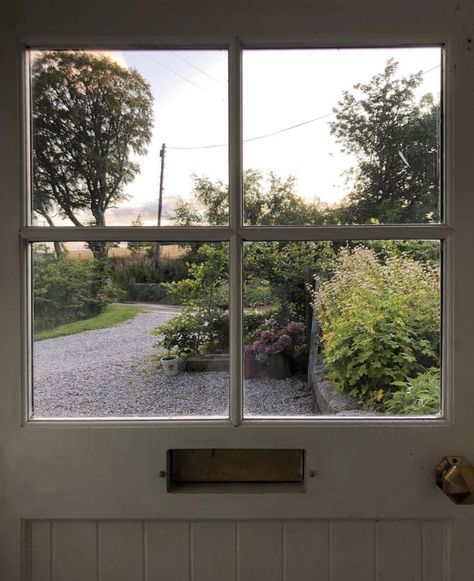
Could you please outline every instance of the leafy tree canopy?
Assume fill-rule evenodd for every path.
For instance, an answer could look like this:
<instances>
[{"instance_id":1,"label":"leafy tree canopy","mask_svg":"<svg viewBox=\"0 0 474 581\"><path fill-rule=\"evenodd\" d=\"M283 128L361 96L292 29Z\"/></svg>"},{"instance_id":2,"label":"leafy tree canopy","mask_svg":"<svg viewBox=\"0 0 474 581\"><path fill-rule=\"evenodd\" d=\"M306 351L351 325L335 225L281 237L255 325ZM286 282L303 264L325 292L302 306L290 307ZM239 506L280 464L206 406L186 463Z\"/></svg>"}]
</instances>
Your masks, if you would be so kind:
<instances>
[{"instance_id":1,"label":"leafy tree canopy","mask_svg":"<svg viewBox=\"0 0 474 581\"><path fill-rule=\"evenodd\" d=\"M333 211L333 219L342 223L367 223L373 221L388 223L438 221L439 214L439 106L429 94L418 100L414 94L422 81L422 72L402 78L396 78L398 63L389 59L383 72L374 76L368 84L356 84L352 92L346 91L335 109L336 120L330 124L331 131L344 152L355 155L358 165L349 172L348 180L352 185L352 190L337 211Z\"/></svg>"},{"instance_id":2,"label":"leafy tree canopy","mask_svg":"<svg viewBox=\"0 0 474 581\"><path fill-rule=\"evenodd\" d=\"M250 169L244 172L243 178L245 222L252 225L274 225L321 224L323 220L323 214L318 202L308 202L295 192L295 177L291 176L285 179L271 172L265 180L261 171ZM175 220L177 224L184 225L200 224L223 225L228 224L229 210L229 197L228 186L221 181L214 182L205 177L194 176L193 196L197 203L181 201L175 208Z\"/></svg>"},{"instance_id":3,"label":"leafy tree canopy","mask_svg":"<svg viewBox=\"0 0 474 581\"><path fill-rule=\"evenodd\" d=\"M153 99L149 85L136 70L124 68L105 56L78 51L52 51L43 53L34 59L32 69L33 171L33 209L53 226L52 216L56 213L67 218L77 227L88 223L99 226L105 225L105 212L112 205L124 199L123 186L132 181L140 170L139 165L130 159L132 154L144 154L151 137ZM103 258L105 251L104 243L89 243L96 258Z\"/></svg>"}]
</instances>

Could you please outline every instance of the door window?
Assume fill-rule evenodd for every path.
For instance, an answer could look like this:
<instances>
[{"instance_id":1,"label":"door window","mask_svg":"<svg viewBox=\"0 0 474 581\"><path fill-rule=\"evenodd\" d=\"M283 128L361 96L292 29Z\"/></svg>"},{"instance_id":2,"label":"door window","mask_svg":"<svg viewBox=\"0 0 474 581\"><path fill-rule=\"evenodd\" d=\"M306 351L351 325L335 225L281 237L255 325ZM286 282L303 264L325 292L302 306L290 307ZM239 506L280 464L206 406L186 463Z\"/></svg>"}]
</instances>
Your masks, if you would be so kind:
<instances>
[{"instance_id":1,"label":"door window","mask_svg":"<svg viewBox=\"0 0 474 581\"><path fill-rule=\"evenodd\" d=\"M443 214L443 48L435 47L339 49L244 49L239 62L227 49L103 51L53 50L30 51L31 107L31 187L29 221L23 233L29 266L32 370L30 412L32 419L137 418L230 420L235 424L267 417L292 420L355 416L384 417L443 416L443 257L449 229Z\"/></svg>"}]
</instances>

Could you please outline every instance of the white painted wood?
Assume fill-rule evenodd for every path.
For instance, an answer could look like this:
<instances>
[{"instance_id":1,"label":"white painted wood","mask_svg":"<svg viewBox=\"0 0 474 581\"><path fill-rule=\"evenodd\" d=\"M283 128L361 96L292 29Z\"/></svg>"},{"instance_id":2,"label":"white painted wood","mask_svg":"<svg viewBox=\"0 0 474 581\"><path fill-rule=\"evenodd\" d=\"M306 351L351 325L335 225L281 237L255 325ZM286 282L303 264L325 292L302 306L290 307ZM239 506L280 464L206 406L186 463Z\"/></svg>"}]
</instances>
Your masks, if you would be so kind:
<instances>
[{"instance_id":1,"label":"white painted wood","mask_svg":"<svg viewBox=\"0 0 474 581\"><path fill-rule=\"evenodd\" d=\"M292 521L284 523L284 529L285 581L329 581L329 523L325 521Z\"/></svg>"},{"instance_id":2,"label":"white painted wood","mask_svg":"<svg viewBox=\"0 0 474 581\"><path fill-rule=\"evenodd\" d=\"M283 581L284 562L283 539L283 522L249 522L249 523L238 523L238 581L260 581L264 579L275 581Z\"/></svg>"},{"instance_id":3,"label":"white painted wood","mask_svg":"<svg viewBox=\"0 0 474 581\"><path fill-rule=\"evenodd\" d=\"M48 522L32 522L29 526L29 546L30 544L29 558L28 577L30 581L51 581L52 565L52 523Z\"/></svg>"},{"instance_id":4,"label":"white painted wood","mask_svg":"<svg viewBox=\"0 0 474 581\"><path fill-rule=\"evenodd\" d=\"M57 581L74 581L95 580L97 575L97 546L97 524L92 522L68 521L64 522L59 521L52 524L52 541L53 545L52 558L52 580Z\"/></svg>"},{"instance_id":5,"label":"white painted wood","mask_svg":"<svg viewBox=\"0 0 474 581\"><path fill-rule=\"evenodd\" d=\"M469 511L466 515L461 515L451 523L451 529L449 532L450 541L449 546L449 565L448 569L451 573L452 577L447 576L448 580L454 579L455 581L472 579L474 570L474 553L473 549L474 529L474 518L472 508L470 506Z\"/></svg>"},{"instance_id":6,"label":"white painted wood","mask_svg":"<svg viewBox=\"0 0 474 581\"><path fill-rule=\"evenodd\" d=\"M376 529L374 521L336 521L330 524L330 581L375 581L376 577L375 572Z\"/></svg>"},{"instance_id":7,"label":"white painted wood","mask_svg":"<svg viewBox=\"0 0 474 581\"><path fill-rule=\"evenodd\" d=\"M145 524L145 581L190 581L190 524L186 522L153 522Z\"/></svg>"},{"instance_id":8,"label":"white painted wood","mask_svg":"<svg viewBox=\"0 0 474 581\"><path fill-rule=\"evenodd\" d=\"M193 581L219 581L223 579L231 581L237 581L236 544L236 524L232 522L217 522L208 521L191 524L191 549L192 577Z\"/></svg>"},{"instance_id":9,"label":"white painted wood","mask_svg":"<svg viewBox=\"0 0 474 581\"><path fill-rule=\"evenodd\" d=\"M98 581L142 581L144 574L144 523L128 522L105 522L99 524L98 535L99 556L98 561Z\"/></svg>"},{"instance_id":10,"label":"white painted wood","mask_svg":"<svg viewBox=\"0 0 474 581\"><path fill-rule=\"evenodd\" d=\"M447 523L439 521L425 521L422 525L423 553L423 581L447 581L448 577L447 541L448 529Z\"/></svg>"},{"instance_id":11,"label":"white painted wood","mask_svg":"<svg viewBox=\"0 0 474 581\"><path fill-rule=\"evenodd\" d=\"M397 581L401 579L405 581L422 581L423 571L423 552L422 548L423 538L423 523L416 521L405 521L382 521L376 523L376 579L387 581Z\"/></svg>"},{"instance_id":12,"label":"white painted wood","mask_svg":"<svg viewBox=\"0 0 474 581\"><path fill-rule=\"evenodd\" d=\"M470 520L462 521L454 536L465 540L451 547L452 557L448 557L450 527L448 521L411 519L393 520L304 520L233 522L228 520L95 522L89 521L47 521L30 523L30 551L28 580L63 581L117 579L142 579L146 581L220 581L244 581L256 579L281 579L285 581L337 581L341 579L373 579L377 581L448 581L449 559L464 559L469 552L474 526ZM471 554L469 566L474 565Z\"/></svg>"}]
</instances>

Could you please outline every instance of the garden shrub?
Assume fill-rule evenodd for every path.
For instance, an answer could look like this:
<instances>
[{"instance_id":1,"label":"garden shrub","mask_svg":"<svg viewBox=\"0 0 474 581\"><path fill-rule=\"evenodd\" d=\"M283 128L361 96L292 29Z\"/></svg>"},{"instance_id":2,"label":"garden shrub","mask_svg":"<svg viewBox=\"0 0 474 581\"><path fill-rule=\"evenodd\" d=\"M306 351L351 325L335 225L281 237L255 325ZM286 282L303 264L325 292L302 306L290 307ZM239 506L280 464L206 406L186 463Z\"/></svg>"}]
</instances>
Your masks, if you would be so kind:
<instances>
[{"instance_id":1,"label":"garden shrub","mask_svg":"<svg viewBox=\"0 0 474 581\"><path fill-rule=\"evenodd\" d=\"M33 283L34 307L34 322L36 331L47 329L70 322L86 319L99 314L103 312L108 304L113 300L117 289L111 283L109 270L107 264L94 259L86 260L70 260L66 253L57 258L53 256L34 256Z\"/></svg>"},{"instance_id":2,"label":"garden shrub","mask_svg":"<svg viewBox=\"0 0 474 581\"><path fill-rule=\"evenodd\" d=\"M439 369L430 369L405 382L397 383L396 386L402 389L390 395L385 404L385 409L387 413L394 415L439 414L440 402L441 382Z\"/></svg>"},{"instance_id":3,"label":"garden shrub","mask_svg":"<svg viewBox=\"0 0 474 581\"><path fill-rule=\"evenodd\" d=\"M159 336L156 346L159 350L185 356L192 354L203 354L228 352L229 340L229 322L228 311L217 309L212 310L200 308L192 309L185 309L184 311L153 330L153 335Z\"/></svg>"},{"instance_id":4,"label":"garden shrub","mask_svg":"<svg viewBox=\"0 0 474 581\"><path fill-rule=\"evenodd\" d=\"M216 308L210 310L202 308L191 309L187 308L184 311L153 330L153 335L159 336L156 346L163 352L172 352L184 356L192 354L203 354L228 352L229 344L229 311ZM244 314L243 325L245 338L251 337L264 324L266 319L273 314L273 311L267 311L263 313L252 311Z\"/></svg>"},{"instance_id":5,"label":"garden shrub","mask_svg":"<svg viewBox=\"0 0 474 581\"><path fill-rule=\"evenodd\" d=\"M200 307L212 310L216 308L227 310L229 302L229 282L228 266L229 262L228 245L216 243L205 243L197 251L200 262L187 263L188 278L173 282L165 282L163 285L176 304L182 304L188 307Z\"/></svg>"},{"instance_id":6,"label":"garden shrub","mask_svg":"<svg viewBox=\"0 0 474 581\"><path fill-rule=\"evenodd\" d=\"M365 409L384 408L384 401L389 393L397 391L397 386L426 369L439 366L440 310L439 275L437 268L400 255L387 256L382 263L373 251L367 248L360 247L352 250L341 249L332 278L323 282L315 299L315 311L321 325L323 354L324 361L329 377L338 388L351 394Z\"/></svg>"}]
</instances>

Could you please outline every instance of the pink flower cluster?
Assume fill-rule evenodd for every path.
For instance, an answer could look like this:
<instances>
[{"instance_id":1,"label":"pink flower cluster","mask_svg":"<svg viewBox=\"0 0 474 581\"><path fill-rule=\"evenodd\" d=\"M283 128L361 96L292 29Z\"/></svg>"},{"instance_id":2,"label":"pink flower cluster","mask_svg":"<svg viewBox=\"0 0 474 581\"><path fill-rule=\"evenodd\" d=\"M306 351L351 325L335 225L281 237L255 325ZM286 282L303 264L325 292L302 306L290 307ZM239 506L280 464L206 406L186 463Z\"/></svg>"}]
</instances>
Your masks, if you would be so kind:
<instances>
[{"instance_id":1,"label":"pink flower cluster","mask_svg":"<svg viewBox=\"0 0 474 581\"><path fill-rule=\"evenodd\" d=\"M254 341L252 345L244 348L244 360L247 361L255 360L264 363L268 363L270 356L279 353L281 353L294 347L303 345L305 339L304 334L304 324L293 321L289 323L284 327L278 329L278 325L276 320L272 318L265 321L265 328L257 332L258 339Z\"/></svg>"}]
</instances>

